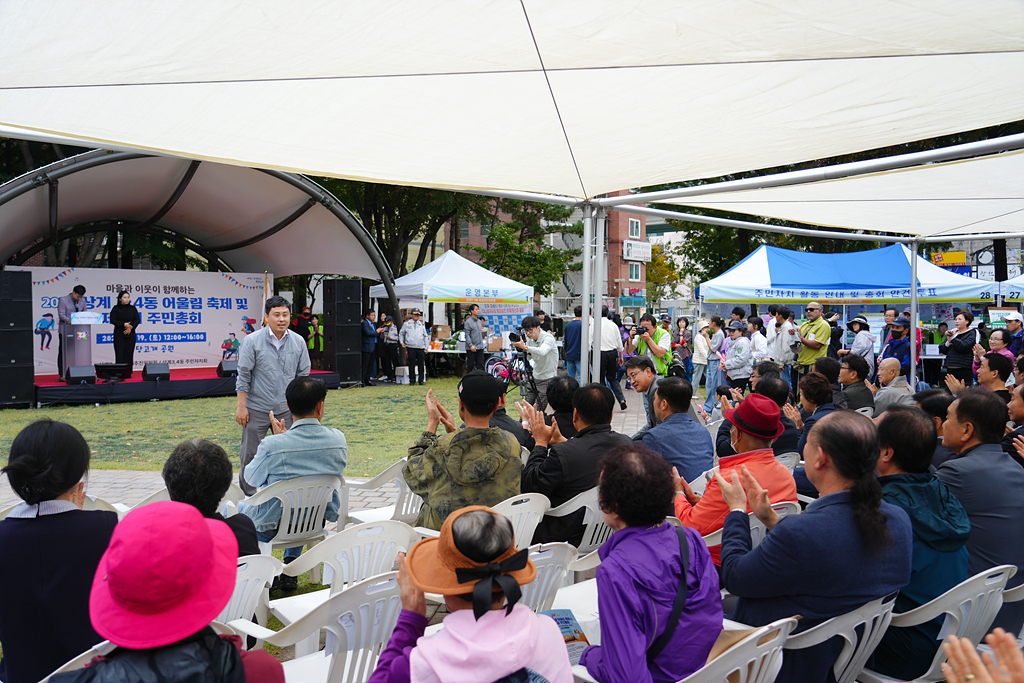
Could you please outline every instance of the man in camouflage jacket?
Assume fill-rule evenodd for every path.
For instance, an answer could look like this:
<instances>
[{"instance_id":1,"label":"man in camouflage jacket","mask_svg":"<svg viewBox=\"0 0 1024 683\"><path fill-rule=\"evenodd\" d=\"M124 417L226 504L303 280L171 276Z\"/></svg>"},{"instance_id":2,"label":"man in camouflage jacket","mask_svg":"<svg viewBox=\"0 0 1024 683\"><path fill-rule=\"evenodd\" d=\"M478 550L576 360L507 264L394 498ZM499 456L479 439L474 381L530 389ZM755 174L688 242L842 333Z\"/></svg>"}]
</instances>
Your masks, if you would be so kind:
<instances>
[{"instance_id":1,"label":"man in camouflage jacket","mask_svg":"<svg viewBox=\"0 0 1024 683\"><path fill-rule=\"evenodd\" d=\"M452 415L438 402L430 390L426 398L428 421L426 429L410 449L403 473L410 490L425 499L414 525L439 530L450 513L469 505L491 506L520 493L522 469L521 447L515 436L499 428L489 426L489 422L498 406L501 390L499 382L485 371L473 370L459 382L459 415L466 424L465 428L457 429ZM444 424L447 433L438 437L435 432L439 424Z\"/></svg>"}]
</instances>

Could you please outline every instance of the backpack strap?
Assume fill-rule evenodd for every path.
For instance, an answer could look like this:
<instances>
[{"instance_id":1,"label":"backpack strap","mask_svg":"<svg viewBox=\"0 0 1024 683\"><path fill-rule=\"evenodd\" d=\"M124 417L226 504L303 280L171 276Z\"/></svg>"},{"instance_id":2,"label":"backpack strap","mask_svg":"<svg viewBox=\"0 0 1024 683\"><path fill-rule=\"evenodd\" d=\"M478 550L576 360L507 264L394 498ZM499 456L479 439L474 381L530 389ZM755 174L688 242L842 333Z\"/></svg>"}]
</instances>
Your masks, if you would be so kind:
<instances>
[{"instance_id":1,"label":"backpack strap","mask_svg":"<svg viewBox=\"0 0 1024 683\"><path fill-rule=\"evenodd\" d=\"M680 583L670 616L665 630L662 634L650 647L647 652L647 660L649 667L667 645L675 631L684 608L687 595L687 579L689 560L689 554L687 538L684 530L679 527L675 527L679 538L682 568L682 574Z\"/></svg>"}]
</instances>

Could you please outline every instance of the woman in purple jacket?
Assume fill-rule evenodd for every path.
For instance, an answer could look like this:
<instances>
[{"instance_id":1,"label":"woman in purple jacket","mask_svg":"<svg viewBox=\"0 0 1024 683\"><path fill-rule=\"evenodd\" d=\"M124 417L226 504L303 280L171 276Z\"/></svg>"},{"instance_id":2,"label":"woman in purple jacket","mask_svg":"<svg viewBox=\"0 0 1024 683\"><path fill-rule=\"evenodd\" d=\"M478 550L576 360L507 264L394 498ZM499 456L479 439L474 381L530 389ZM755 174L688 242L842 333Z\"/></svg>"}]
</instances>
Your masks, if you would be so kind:
<instances>
[{"instance_id":1,"label":"woman in purple jacket","mask_svg":"<svg viewBox=\"0 0 1024 683\"><path fill-rule=\"evenodd\" d=\"M637 442L610 450L600 462L599 499L605 522L616 531L598 551L602 562L597 570L598 608L601 620L601 645L585 649L580 661L600 683L665 682L678 681L702 667L722 628L723 614L718 576L704 541L695 529L678 529L664 520L671 510L674 493L669 464L662 457ZM682 615L675 624L668 624L685 570L686 596ZM675 627L660 653L651 658L651 645L657 643L668 627ZM683 566L679 532L684 534L688 556Z\"/></svg>"}]
</instances>

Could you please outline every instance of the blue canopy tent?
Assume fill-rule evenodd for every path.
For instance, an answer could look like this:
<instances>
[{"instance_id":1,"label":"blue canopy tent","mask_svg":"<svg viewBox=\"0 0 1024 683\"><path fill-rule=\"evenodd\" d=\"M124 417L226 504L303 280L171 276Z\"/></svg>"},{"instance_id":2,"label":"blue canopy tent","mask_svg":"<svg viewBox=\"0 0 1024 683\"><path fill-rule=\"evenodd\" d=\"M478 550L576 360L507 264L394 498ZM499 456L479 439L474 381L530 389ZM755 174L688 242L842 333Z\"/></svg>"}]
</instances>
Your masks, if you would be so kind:
<instances>
[{"instance_id":1,"label":"blue canopy tent","mask_svg":"<svg viewBox=\"0 0 1024 683\"><path fill-rule=\"evenodd\" d=\"M997 283L977 279L947 271L918 256L914 265L911 260L911 251L903 243L873 250L833 254L824 254L794 251L763 245L726 273L700 284L698 293L705 302L765 303L791 301L814 301L836 304L863 304L899 302L912 302L910 282L916 277L918 301L936 302L947 301L992 301L996 293Z\"/></svg>"}]
</instances>

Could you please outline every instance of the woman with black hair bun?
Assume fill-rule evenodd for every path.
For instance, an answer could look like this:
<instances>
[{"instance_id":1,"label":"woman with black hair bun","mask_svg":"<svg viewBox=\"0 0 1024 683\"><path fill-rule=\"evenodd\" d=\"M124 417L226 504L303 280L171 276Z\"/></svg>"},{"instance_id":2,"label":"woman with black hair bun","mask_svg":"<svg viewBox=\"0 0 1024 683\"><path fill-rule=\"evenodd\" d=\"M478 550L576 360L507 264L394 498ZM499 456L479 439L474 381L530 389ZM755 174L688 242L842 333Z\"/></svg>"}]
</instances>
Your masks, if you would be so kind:
<instances>
[{"instance_id":1,"label":"woman with black hair bun","mask_svg":"<svg viewBox=\"0 0 1024 683\"><path fill-rule=\"evenodd\" d=\"M901 508L883 501L881 487L874 474L880 450L876 427L870 419L851 410L833 411L820 419L809 433L805 451L806 475L821 497L808 505L804 513L780 518L772 509L765 490L744 467L741 479L734 471L730 482L717 473L716 478L730 512L724 521L721 557L723 587L740 598L730 618L756 627L796 614L802 615L797 633L902 589L911 580L912 532L909 515ZM826 683L844 642L834 638L811 648L785 651L778 680ZM748 513L748 496L751 509L771 532L757 548L752 549Z\"/></svg>"},{"instance_id":2,"label":"woman with black hair bun","mask_svg":"<svg viewBox=\"0 0 1024 683\"><path fill-rule=\"evenodd\" d=\"M103 640L91 626L89 611L90 590L101 557L107 548L118 517L114 512L81 510L85 499L84 477L89 468L90 450L83 436L70 424L42 419L25 427L12 442L8 464L0 471L6 474L13 490L23 501L0 522L0 638L4 655L0 662L0 681L7 683L35 683L69 660Z\"/></svg>"}]
</instances>

